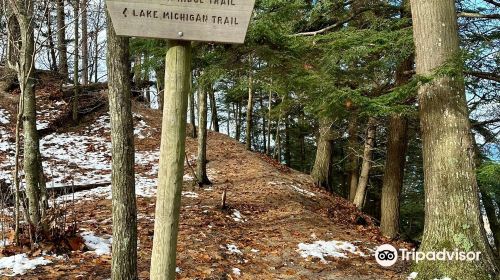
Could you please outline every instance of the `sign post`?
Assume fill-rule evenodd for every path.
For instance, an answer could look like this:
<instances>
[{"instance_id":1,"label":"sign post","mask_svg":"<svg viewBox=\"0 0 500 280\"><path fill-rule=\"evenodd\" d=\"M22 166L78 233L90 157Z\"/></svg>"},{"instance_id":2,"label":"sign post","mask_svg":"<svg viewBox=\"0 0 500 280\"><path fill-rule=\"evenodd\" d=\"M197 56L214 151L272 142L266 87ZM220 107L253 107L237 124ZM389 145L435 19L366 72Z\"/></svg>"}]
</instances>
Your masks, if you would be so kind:
<instances>
[{"instance_id":1,"label":"sign post","mask_svg":"<svg viewBox=\"0 0 500 280\"><path fill-rule=\"evenodd\" d=\"M169 39L166 58L164 102L158 183L155 217L153 248L151 260L150 279L173 280L176 276L176 252L179 223L184 165L185 143L185 134L187 119L187 101L191 83L191 41L203 41L229 43L243 43L246 35L255 0L107 0L106 4L117 35L125 36Z\"/></svg>"}]
</instances>

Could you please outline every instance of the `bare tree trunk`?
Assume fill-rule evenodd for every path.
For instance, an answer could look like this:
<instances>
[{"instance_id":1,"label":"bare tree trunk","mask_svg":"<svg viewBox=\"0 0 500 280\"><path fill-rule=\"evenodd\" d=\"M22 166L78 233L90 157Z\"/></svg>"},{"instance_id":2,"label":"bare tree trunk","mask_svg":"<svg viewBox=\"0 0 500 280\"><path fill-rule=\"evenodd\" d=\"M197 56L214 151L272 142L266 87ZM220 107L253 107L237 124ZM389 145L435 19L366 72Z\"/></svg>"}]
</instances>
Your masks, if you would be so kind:
<instances>
[{"instance_id":1,"label":"bare tree trunk","mask_svg":"<svg viewBox=\"0 0 500 280\"><path fill-rule=\"evenodd\" d=\"M190 113L191 133L191 138L196 138L197 136L196 120L195 109L195 102L194 98L195 92L190 92L188 97L189 101L188 99L190 110L189 109Z\"/></svg>"},{"instance_id":2,"label":"bare tree trunk","mask_svg":"<svg viewBox=\"0 0 500 280\"><path fill-rule=\"evenodd\" d=\"M236 134L235 139L238 141L242 140L241 139L241 120L242 114L241 105L241 101L238 101L236 104L236 110L235 114L236 122Z\"/></svg>"},{"instance_id":3,"label":"bare tree trunk","mask_svg":"<svg viewBox=\"0 0 500 280\"><path fill-rule=\"evenodd\" d=\"M198 130L198 146L197 169L197 179L200 186L206 185L210 185L211 183L207 175L206 165L207 161L207 123L207 112L208 108L207 103L207 91L212 89L206 89L203 85L199 87L198 96L199 119ZM211 85L207 86L211 88Z\"/></svg>"},{"instance_id":4,"label":"bare tree trunk","mask_svg":"<svg viewBox=\"0 0 500 280\"><path fill-rule=\"evenodd\" d=\"M81 41L82 47L81 46L82 54L82 84L87 86L88 82L89 73L88 68L89 55L88 46L88 4L87 0L80 0L82 1L81 6L81 14L82 36L82 43Z\"/></svg>"},{"instance_id":5,"label":"bare tree trunk","mask_svg":"<svg viewBox=\"0 0 500 280\"><path fill-rule=\"evenodd\" d=\"M46 21L47 25L47 37L49 48L49 54L50 69L53 71L58 71L57 63L57 59L55 50L55 46L53 37L51 12L53 8L52 5L52 1L50 0L46 0L45 3L46 7L45 12Z\"/></svg>"},{"instance_id":6,"label":"bare tree trunk","mask_svg":"<svg viewBox=\"0 0 500 280\"><path fill-rule=\"evenodd\" d=\"M357 116L353 111L349 121L348 130L349 137L348 140L348 149L349 149L348 153L349 167L350 185L349 190L350 188L349 197L350 201L353 202L355 197L358 184L359 172L359 163L357 154L358 140L357 131L358 127Z\"/></svg>"},{"instance_id":7,"label":"bare tree trunk","mask_svg":"<svg viewBox=\"0 0 500 280\"><path fill-rule=\"evenodd\" d=\"M371 117L368 119L367 129L363 159L360 176L357 188L355 197L353 203L357 206L358 210L363 208L365 199L370 170L372 163L372 154L373 150L376 131L376 122L375 118Z\"/></svg>"},{"instance_id":8,"label":"bare tree trunk","mask_svg":"<svg viewBox=\"0 0 500 280\"><path fill-rule=\"evenodd\" d=\"M158 102L158 109L161 111L163 111L164 96L164 79L165 67L163 63L162 66L155 69L155 74L157 81Z\"/></svg>"},{"instance_id":9,"label":"bare tree trunk","mask_svg":"<svg viewBox=\"0 0 500 280\"><path fill-rule=\"evenodd\" d=\"M211 87L210 90L208 93L210 98L211 112L211 123L213 126L213 130L216 132L220 132L219 122L216 99L214 90Z\"/></svg>"},{"instance_id":10,"label":"bare tree trunk","mask_svg":"<svg viewBox=\"0 0 500 280\"><path fill-rule=\"evenodd\" d=\"M390 238L395 238L399 231L399 208L400 194L403 183L405 162L406 162L407 132L408 123L405 116L393 114L389 120L389 128L387 144L387 157L385 167L384 179L382 188L381 207L381 221L380 228L383 235Z\"/></svg>"},{"instance_id":11,"label":"bare tree trunk","mask_svg":"<svg viewBox=\"0 0 500 280\"><path fill-rule=\"evenodd\" d=\"M269 94L268 113L268 129L269 136L267 140L267 145L266 154L269 155L270 155L271 151L271 133L272 126L271 128L272 123L271 119L272 101L272 92L270 89Z\"/></svg>"},{"instance_id":12,"label":"bare tree trunk","mask_svg":"<svg viewBox=\"0 0 500 280\"><path fill-rule=\"evenodd\" d=\"M129 37L120 37L115 34L111 21L108 15L107 44L107 58L109 97L109 106L111 121L112 153L112 205L113 227L112 262L112 280L128 279L133 280L137 279L137 217L135 187L134 158L135 154L133 129L133 118L131 106L131 88L129 76L130 71L129 54Z\"/></svg>"},{"instance_id":13,"label":"bare tree trunk","mask_svg":"<svg viewBox=\"0 0 500 280\"><path fill-rule=\"evenodd\" d=\"M73 74L74 86L73 107L72 118L75 123L78 119L78 110L79 88L79 4L80 0L74 0L73 6L74 10L74 26L75 38L74 43L75 41L74 52L74 72Z\"/></svg>"},{"instance_id":14,"label":"bare tree trunk","mask_svg":"<svg viewBox=\"0 0 500 280\"><path fill-rule=\"evenodd\" d=\"M17 71L23 98L23 120L24 142L24 169L26 185L26 194L28 201L28 211L30 222L38 231L43 228L41 217L41 210L39 180L40 178L39 151L39 140L36 125L36 116L35 81L34 77L35 67L35 52L33 10L33 1L17 0L9 0L12 10L16 16L20 27L21 38L20 59Z\"/></svg>"},{"instance_id":15,"label":"bare tree trunk","mask_svg":"<svg viewBox=\"0 0 500 280\"><path fill-rule=\"evenodd\" d=\"M411 5L416 56L417 74L433 79L420 87L418 97L420 105L420 123L422 131L425 198L425 225L420 251L425 252L446 250L452 251L456 249L467 252L481 252L479 260L468 262L447 262L424 260L415 265L414 271L418 272L418 279L430 279L448 277L452 279L498 279L498 270L491 249L487 241L481 218L478 187L475 172L471 131L465 93L465 89L461 65L453 65L457 71L453 74L448 71L439 74L435 72L457 60L460 53L455 1L451 0L411 0Z\"/></svg>"},{"instance_id":16,"label":"bare tree trunk","mask_svg":"<svg viewBox=\"0 0 500 280\"><path fill-rule=\"evenodd\" d=\"M289 118L288 116L285 120L285 153L284 157L285 159L285 163L287 167L291 167L291 156L290 137L290 133L289 128L290 130L289 123Z\"/></svg>"},{"instance_id":17,"label":"bare tree trunk","mask_svg":"<svg viewBox=\"0 0 500 280\"><path fill-rule=\"evenodd\" d=\"M191 42L169 40L166 57L165 100L163 116L162 142L161 144L159 178L156 207L153 248L150 275L151 280L166 279L176 279L176 252L179 223L185 148L185 140L187 105L187 101L190 90L191 54Z\"/></svg>"},{"instance_id":18,"label":"bare tree trunk","mask_svg":"<svg viewBox=\"0 0 500 280\"><path fill-rule=\"evenodd\" d=\"M64 0L57 0L57 43L59 59L58 69L60 74L66 79L68 78L68 61L67 54L66 33L66 29L64 4Z\"/></svg>"},{"instance_id":19,"label":"bare tree trunk","mask_svg":"<svg viewBox=\"0 0 500 280\"><path fill-rule=\"evenodd\" d=\"M311 175L314 181L318 186L329 187L330 185L329 181L330 169L330 165L332 153L332 121L326 118L322 118L320 121L320 125L318 135L316 155L315 162L311 171Z\"/></svg>"},{"instance_id":20,"label":"bare tree trunk","mask_svg":"<svg viewBox=\"0 0 500 280\"><path fill-rule=\"evenodd\" d=\"M261 152L267 153L267 143L266 120L266 114L264 110L263 99L262 95L259 99L261 113L262 115L262 124L263 146L263 151Z\"/></svg>"},{"instance_id":21,"label":"bare tree trunk","mask_svg":"<svg viewBox=\"0 0 500 280\"><path fill-rule=\"evenodd\" d=\"M95 23L94 38L95 42L94 47L94 55L93 59L94 73L94 79L95 83L98 83L98 69L99 49L99 43L98 45L99 39L98 34L99 34L101 26L101 17L98 16L96 21ZM102 12L102 6L104 1L99 0L98 2L97 9L97 14L101 14Z\"/></svg>"},{"instance_id":22,"label":"bare tree trunk","mask_svg":"<svg viewBox=\"0 0 500 280\"><path fill-rule=\"evenodd\" d=\"M496 209L492 195L486 192L482 192L482 198L490 227L491 230L493 234L494 243L496 251L494 251L496 257L497 259L500 255L500 223L498 217L496 213Z\"/></svg>"},{"instance_id":23,"label":"bare tree trunk","mask_svg":"<svg viewBox=\"0 0 500 280\"><path fill-rule=\"evenodd\" d=\"M389 117L389 122L387 146L387 152L381 199L381 220L380 229L382 234L390 238L395 238L399 232L400 206L400 195L404 177L404 171L406 160L407 138L408 122L407 117L400 114L394 114ZM397 86L401 86L407 83L411 78L411 74L405 74L413 70L414 58L412 55L400 64L396 72L395 78Z\"/></svg>"},{"instance_id":24,"label":"bare tree trunk","mask_svg":"<svg viewBox=\"0 0 500 280\"><path fill-rule=\"evenodd\" d=\"M7 35L8 39L7 52L7 65L12 69L17 70L19 61L20 53L19 54L21 36L19 23L16 16L13 12L9 5L7 5L6 13L7 19Z\"/></svg>"},{"instance_id":25,"label":"bare tree trunk","mask_svg":"<svg viewBox=\"0 0 500 280\"><path fill-rule=\"evenodd\" d=\"M230 128L231 114L231 110L230 105L231 104L227 103L227 108L226 106L227 112L227 124L226 122L227 128L227 134L230 138L231 137Z\"/></svg>"},{"instance_id":26,"label":"bare tree trunk","mask_svg":"<svg viewBox=\"0 0 500 280\"><path fill-rule=\"evenodd\" d=\"M247 151L248 150L252 150L252 137L253 115L253 78L252 69L250 69L248 80L248 100L246 116L246 138L245 142Z\"/></svg>"}]
</instances>

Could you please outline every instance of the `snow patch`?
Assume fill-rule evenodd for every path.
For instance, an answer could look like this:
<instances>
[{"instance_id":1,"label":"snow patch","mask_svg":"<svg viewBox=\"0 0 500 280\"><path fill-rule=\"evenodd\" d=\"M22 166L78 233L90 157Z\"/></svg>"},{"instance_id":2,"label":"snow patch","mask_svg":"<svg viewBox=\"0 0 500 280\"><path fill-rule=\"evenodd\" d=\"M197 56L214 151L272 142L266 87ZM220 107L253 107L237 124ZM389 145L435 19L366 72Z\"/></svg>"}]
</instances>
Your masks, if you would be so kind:
<instances>
[{"instance_id":1,"label":"snow patch","mask_svg":"<svg viewBox=\"0 0 500 280\"><path fill-rule=\"evenodd\" d=\"M292 185L292 188L299 193L306 196L310 197L314 197L317 195L309 191L303 189L296 186Z\"/></svg>"},{"instance_id":2,"label":"snow patch","mask_svg":"<svg viewBox=\"0 0 500 280\"><path fill-rule=\"evenodd\" d=\"M193 192L182 192L182 196L189 198L197 198L200 196L197 193Z\"/></svg>"},{"instance_id":3,"label":"snow patch","mask_svg":"<svg viewBox=\"0 0 500 280\"><path fill-rule=\"evenodd\" d=\"M238 248L236 245L232 244L227 244L226 247L229 253L232 254L237 254L241 255L242 253Z\"/></svg>"},{"instance_id":4,"label":"snow patch","mask_svg":"<svg viewBox=\"0 0 500 280\"><path fill-rule=\"evenodd\" d=\"M42 257L31 259L30 260L26 254L19 254L13 256L0 258L0 275L10 276L23 275L29 270L32 270L41 265L46 265L52 262Z\"/></svg>"},{"instance_id":5,"label":"snow patch","mask_svg":"<svg viewBox=\"0 0 500 280\"><path fill-rule=\"evenodd\" d=\"M232 268L232 271L234 275L239 276L241 275L241 270L238 268Z\"/></svg>"},{"instance_id":6,"label":"snow patch","mask_svg":"<svg viewBox=\"0 0 500 280\"><path fill-rule=\"evenodd\" d=\"M418 276L418 273L417 272L414 272L410 273L410 274L407 278L408 280L412 280L417 278L416 277Z\"/></svg>"},{"instance_id":7,"label":"snow patch","mask_svg":"<svg viewBox=\"0 0 500 280\"><path fill-rule=\"evenodd\" d=\"M349 242L332 240L334 241L324 241L320 240L310 244L300 243L298 246L298 251L303 258L311 257L315 258L319 258L323 263L328 263L324 258L328 256L336 258L347 258L347 253L355 254L362 256L367 256L356 247L356 246Z\"/></svg>"},{"instance_id":8,"label":"snow patch","mask_svg":"<svg viewBox=\"0 0 500 280\"><path fill-rule=\"evenodd\" d=\"M231 217L232 217L234 221L239 222L245 222L246 220L238 210L234 209Z\"/></svg>"},{"instance_id":9,"label":"snow patch","mask_svg":"<svg viewBox=\"0 0 500 280\"><path fill-rule=\"evenodd\" d=\"M5 247L11 244L12 243L8 240L6 239L4 240L0 240L0 247Z\"/></svg>"},{"instance_id":10,"label":"snow patch","mask_svg":"<svg viewBox=\"0 0 500 280\"><path fill-rule=\"evenodd\" d=\"M93 251L99 256L104 255L110 254L112 250L110 250L112 242L112 238L107 239L96 236L91 232L85 232L81 234L83 238L86 246Z\"/></svg>"}]
</instances>

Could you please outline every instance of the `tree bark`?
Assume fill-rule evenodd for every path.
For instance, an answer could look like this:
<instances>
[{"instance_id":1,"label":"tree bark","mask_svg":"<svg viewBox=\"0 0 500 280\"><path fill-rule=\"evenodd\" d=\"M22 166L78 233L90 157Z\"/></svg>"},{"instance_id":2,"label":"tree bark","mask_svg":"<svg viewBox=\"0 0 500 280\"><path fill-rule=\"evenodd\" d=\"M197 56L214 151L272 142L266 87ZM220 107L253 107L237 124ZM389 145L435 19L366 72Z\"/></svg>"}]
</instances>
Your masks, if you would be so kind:
<instances>
[{"instance_id":1,"label":"tree bark","mask_svg":"<svg viewBox=\"0 0 500 280\"><path fill-rule=\"evenodd\" d=\"M7 49L7 65L12 69L17 70L20 55L19 51L20 47L21 36L19 23L16 16L13 12L9 4L6 9L7 23L7 36L8 40Z\"/></svg>"},{"instance_id":2,"label":"tree bark","mask_svg":"<svg viewBox=\"0 0 500 280\"><path fill-rule=\"evenodd\" d=\"M73 107L73 111L72 118L75 123L78 119L78 110L79 88L79 4L80 0L74 0L74 23L75 41L74 39L75 44L74 49L74 67L73 72L74 70L73 76L74 86Z\"/></svg>"},{"instance_id":3,"label":"tree bark","mask_svg":"<svg viewBox=\"0 0 500 280\"><path fill-rule=\"evenodd\" d=\"M207 161L206 151L207 149L207 113L208 109L207 102L207 91L212 89L207 89L201 86L198 92L199 121L198 130L198 146L197 169L197 175L198 185L202 186L205 185L210 185L211 183L207 175L206 165ZM207 86L211 88L211 85Z\"/></svg>"},{"instance_id":4,"label":"tree bark","mask_svg":"<svg viewBox=\"0 0 500 280\"><path fill-rule=\"evenodd\" d=\"M328 188L330 185L329 179L330 171L330 165L332 154L332 121L327 118L322 118L320 121L315 162L311 171L311 175L316 185L319 186Z\"/></svg>"},{"instance_id":5,"label":"tree bark","mask_svg":"<svg viewBox=\"0 0 500 280\"><path fill-rule=\"evenodd\" d=\"M153 248L150 276L152 280L165 279L176 279L176 251L179 222L182 184L185 150L185 137L187 106L187 101L190 90L191 50L191 43L187 41L179 41L169 40L166 58L165 91L165 100L163 118L162 140L161 144L159 178L156 207Z\"/></svg>"},{"instance_id":6,"label":"tree bark","mask_svg":"<svg viewBox=\"0 0 500 280\"><path fill-rule=\"evenodd\" d=\"M265 153L267 153L267 141L266 122L267 122L266 118L266 114L265 109L263 103L263 97L262 95L259 99L260 110L262 115L262 131L263 139L262 144L263 142L263 148L262 152Z\"/></svg>"},{"instance_id":7,"label":"tree bark","mask_svg":"<svg viewBox=\"0 0 500 280\"><path fill-rule=\"evenodd\" d=\"M64 5L64 0L57 0L57 43L59 59L58 69L60 74L67 79L68 77L68 62L67 55L66 32L65 14Z\"/></svg>"},{"instance_id":8,"label":"tree bark","mask_svg":"<svg viewBox=\"0 0 500 280\"><path fill-rule=\"evenodd\" d=\"M111 21L108 14L107 45L107 57L109 106L111 121L112 155L112 205L113 227L112 262L112 268L111 272L113 280L138 279L137 272L137 213L136 206L134 164L135 149L134 147L133 120L131 100L131 88L129 76L130 71L129 56L129 37L120 37L115 34Z\"/></svg>"},{"instance_id":9,"label":"tree bark","mask_svg":"<svg viewBox=\"0 0 500 280\"><path fill-rule=\"evenodd\" d=\"M289 123L290 119L288 116L285 121L285 153L284 155L285 163L287 167L291 167L291 153L290 134L290 130Z\"/></svg>"},{"instance_id":10,"label":"tree bark","mask_svg":"<svg viewBox=\"0 0 500 280\"><path fill-rule=\"evenodd\" d=\"M89 73L88 68L89 55L88 46L88 1L86 0L80 0L82 1L81 6L81 16L82 38L81 45L82 55L82 84L84 85L88 84Z\"/></svg>"},{"instance_id":11,"label":"tree bark","mask_svg":"<svg viewBox=\"0 0 500 280\"><path fill-rule=\"evenodd\" d=\"M269 93L268 110L268 132L268 134L266 154L269 155L271 154L271 132L272 126L271 128L272 122L271 118L272 102L272 92L270 89Z\"/></svg>"},{"instance_id":12,"label":"tree bark","mask_svg":"<svg viewBox=\"0 0 500 280\"><path fill-rule=\"evenodd\" d=\"M9 0L11 8L17 19L20 28L21 40L20 57L17 72L23 98L23 120L24 142L24 168L26 187L26 194L28 201L28 214L31 224L35 227L37 232L45 226L42 224L41 215L40 190L40 171L39 156L39 140L36 125L36 115L35 80L35 52L33 10L33 1L17 0Z\"/></svg>"},{"instance_id":13,"label":"tree bark","mask_svg":"<svg viewBox=\"0 0 500 280\"><path fill-rule=\"evenodd\" d=\"M500 225L497 214L496 213L496 209L492 195L486 192L482 192L482 198L490 227L491 230L493 234L494 244L496 249L495 254L496 258L499 258L500 254Z\"/></svg>"},{"instance_id":14,"label":"tree bark","mask_svg":"<svg viewBox=\"0 0 500 280\"><path fill-rule=\"evenodd\" d=\"M57 64L57 59L55 50L55 46L53 38L52 24L52 20L51 13L53 8L51 0L46 0L45 3L46 7L45 12L46 21L47 25L47 37L49 48L49 55L50 69L57 72L58 71Z\"/></svg>"},{"instance_id":15,"label":"tree bark","mask_svg":"<svg viewBox=\"0 0 500 280\"><path fill-rule=\"evenodd\" d=\"M190 113L191 133L191 138L196 138L197 136L196 120L195 109L195 102L194 97L195 93L194 92L190 92L188 98L190 110L189 109Z\"/></svg>"},{"instance_id":16,"label":"tree bark","mask_svg":"<svg viewBox=\"0 0 500 280\"><path fill-rule=\"evenodd\" d=\"M220 132L219 122L216 99L214 90L211 88L210 88L208 93L210 98L211 114L211 122L213 126L213 130L216 132Z\"/></svg>"},{"instance_id":17,"label":"tree bark","mask_svg":"<svg viewBox=\"0 0 500 280\"><path fill-rule=\"evenodd\" d=\"M155 69L155 74L157 82L158 101L158 109L161 111L163 111L164 96L164 79L165 67L164 62L161 66Z\"/></svg>"},{"instance_id":18,"label":"tree bark","mask_svg":"<svg viewBox=\"0 0 500 280\"><path fill-rule=\"evenodd\" d=\"M352 203L355 197L358 184L359 174L359 163L357 153L358 142L358 138L357 134L358 128L357 116L353 111L349 121L348 130L349 137L348 140L348 148L349 174L350 178L349 183L349 198Z\"/></svg>"},{"instance_id":19,"label":"tree bark","mask_svg":"<svg viewBox=\"0 0 500 280\"><path fill-rule=\"evenodd\" d=\"M424 252L457 249L461 251L481 252L480 260L472 262L446 262L423 260L415 266L414 271L418 272L418 279L428 279L448 277L452 279L496 279L498 272L491 249L487 242L484 228L481 221L478 186L476 181L470 125L465 93L465 89L461 65L455 65L456 73L435 73L442 67L457 59L460 51L455 4L454 0L411 0L411 5L416 56L417 74L433 79L420 87L418 96L420 107L420 123L422 131L425 198L425 225L420 251Z\"/></svg>"},{"instance_id":20,"label":"tree bark","mask_svg":"<svg viewBox=\"0 0 500 280\"><path fill-rule=\"evenodd\" d=\"M251 68L249 73L248 80L248 100L246 116L246 138L245 142L247 151L248 150L252 150L252 145L253 113L253 76Z\"/></svg>"},{"instance_id":21,"label":"tree bark","mask_svg":"<svg viewBox=\"0 0 500 280\"><path fill-rule=\"evenodd\" d=\"M362 166L355 197L353 203L357 206L358 210L363 208L365 199L370 170L372 165L372 156L375 138L376 130L376 121L374 117L370 117L368 121L367 128L365 144L363 158Z\"/></svg>"},{"instance_id":22,"label":"tree bark","mask_svg":"<svg viewBox=\"0 0 500 280\"><path fill-rule=\"evenodd\" d=\"M381 199L381 221L380 228L383 235L390 238L395 238L399 231L400 194L403 183L406 158L408 121L407 117L400 114L392 114L389 118L389 124L387 140L387 152ZM395 78L397 86L401 86L407 83L411 78L411 74L406 74L413 70L414 60L414 56L412 55L400 64L396 70ZM405 17L405 13L401 16Z\"/></svg>"},{"instance_id":23,"label":"tree bark","mask_svg":"<svg viewBox=\"0 0 500 280\"><path fill-rule=\"evenodd\" d=\"M235 114L236 122L236 132L235 139L238 141L242 140L241 139L241 120L242 114L241 105L241 101L238 101L236 104L236 110Z\"/></svg>"},{"instance_id":24,"label":"tree bark","mask_svg":"<svg viewBox=\"0 0 500 280\"><path fill-rule=\"evenodd\" d=\"M395 114L389 117L389 127L387 147L387 155L385 167L384 178L382 189L381 206L381 221L380 228L383 235L390 238L395 238L399 231L399 218L400 196L404 175L404 168L406 160L407 134L408 123L406 117L398 114Z\"/></svg>"}]
</instances>

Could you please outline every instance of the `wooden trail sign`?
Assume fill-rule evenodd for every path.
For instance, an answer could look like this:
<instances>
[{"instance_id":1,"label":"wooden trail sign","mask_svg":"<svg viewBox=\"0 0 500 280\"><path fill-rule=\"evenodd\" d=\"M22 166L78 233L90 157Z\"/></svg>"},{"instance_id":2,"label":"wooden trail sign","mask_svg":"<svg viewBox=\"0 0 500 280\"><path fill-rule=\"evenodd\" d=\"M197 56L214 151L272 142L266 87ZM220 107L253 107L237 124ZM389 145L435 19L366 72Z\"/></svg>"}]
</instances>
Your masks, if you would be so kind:
<instances>
[{"instance_id":1,"label":"wooden trail sign","mask_svg":"<svg viewBox=\"0 0 500 280\"><path fill-rule=\"evenodd\" d=\"M161 38L179 40L202 41L232 43L244 43L246 34L255 2L255 0L107 0L106 4L117 35L136 37Z\"/></svg>"}]
</instances>

